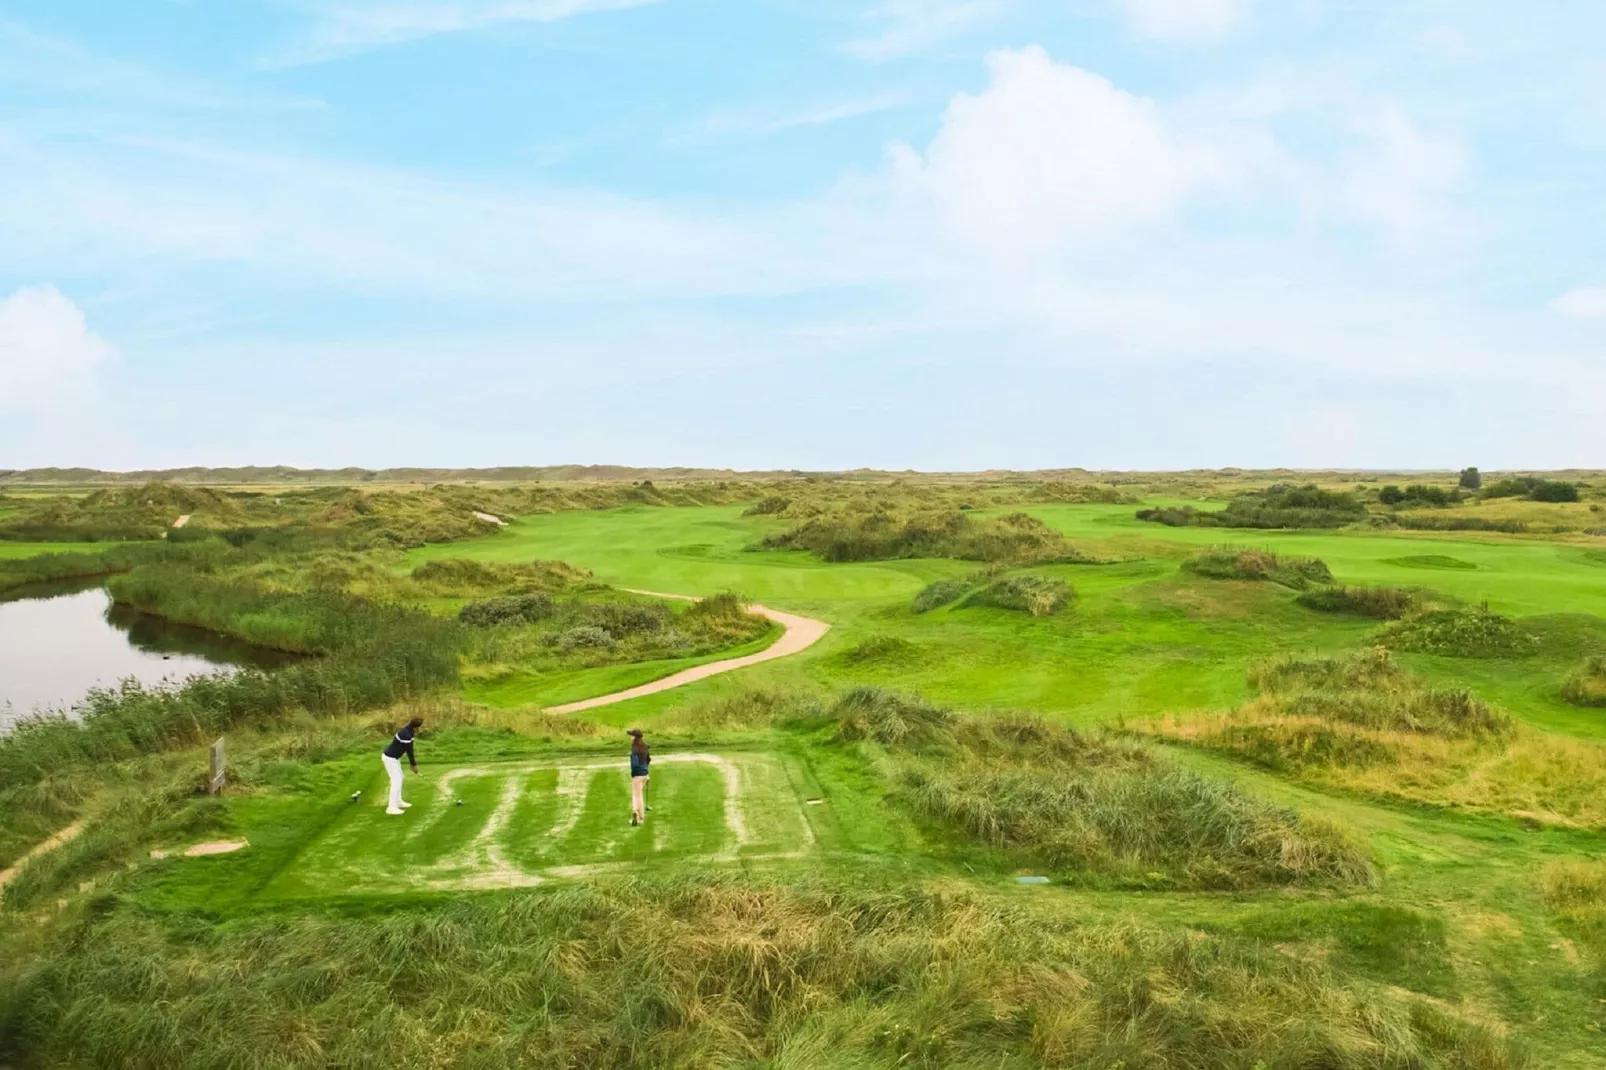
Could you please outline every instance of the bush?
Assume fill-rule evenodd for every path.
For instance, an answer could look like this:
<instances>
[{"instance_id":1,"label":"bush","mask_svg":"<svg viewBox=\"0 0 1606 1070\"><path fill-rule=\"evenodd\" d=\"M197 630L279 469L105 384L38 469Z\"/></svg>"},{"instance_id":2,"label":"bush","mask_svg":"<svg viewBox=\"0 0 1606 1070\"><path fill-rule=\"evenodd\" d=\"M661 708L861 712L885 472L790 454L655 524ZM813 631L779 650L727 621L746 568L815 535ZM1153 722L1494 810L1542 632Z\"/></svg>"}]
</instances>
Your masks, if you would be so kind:
<instances>
[{"instance_id":1,"label":"bush","mask_svg":"<svg viewBox=\"0 0 1606 1070\"><path fill-rule=\"evenodd\" d=\"M1274 582L1295 589L1304 589L1313 584L1332 584L1333 578L1325 562L1315 558L1282 557L1269 551L1232 547L1216 547L1189 558L1182 566L1185 571L1208 578Z\"/></svg>"},{"instance_id":2,"label":"bush","mask_svg":"<svg viewBox=\"0 0 1606 1070\"><path fill-rule=\"evenodd\" d=\"M1537 482L1529 492L1528 499L1538 502L1561 503L1577 502L1581 499L1577 484L1567 482L1542 480Z\"/></svg>"},{"instance_id":3,"label":"bush","mask_svg":"<svg viewBox=\"0 0 1606 1070\"><path fill-rule=\"evenodd\" d=\"M961 605L968 607L988 607L1027 612L1036 617L1046 617L1058 612L1076 598L1076 592L1071 586L1057 579L1033 574L1022 574L1001 577L969 595Z\"/></svg>"},{"instance_id":4,"label":"bush","mask_svg":"<svg viewBox=\"0 0 1606 1070\"><path fill-rule=\"evenodd\" d=\"M922 614L955 602L966 593L970 586L966 581L950 579L937 581L928 585L917 594L911 604L912 613Z\"/></svg>"},{"instance_id":5,"label":"bush","mask_svg":"<svg viewBox=\"0 0 1606 1070\"><path fill-rule=\"evenodd\" d=\"M771 495L761 499L744 511L743 516L749 517L775 515L785 512L791 504L791 499L783 496Z\"/></svg>"},{"instance_id":6,"label":"bush","mask_svg":"<svg viewBox=\"0 0 1606 1070\"><path fill-rule=\"evenodd\" d=\"M1135 515L1137 520L1163 524L1172 527L1205 526L1221 526L1221 514L1202 513L1190 506L1180 507L1161 507L1139 510Z\"/></svg>"},{"instance_id":7,"label":"bush","mask_svg":"<svg viewBox=\"0 0 1606 1070\"><path fill-rule=\"evenodd\" d=\"M1437 516L1414 514L1392 516L1392 525L1409 530L1453 531L1489 531L1516 534L1525 533L1529 526L1523 521L1512 519L1494 519L1475 516Z\"/></svg>"},{"instance_id":8,"label":"bush","mask_svg":"<svg viewBox=\"0 0 1606 1070\"><path fill-rule=\"evenodd\" d=\"M1377 588L1333 586L1303 592L1294 599L1298 604L1321 612L1354 614L1378 619L1395 620L1406 616L1418 607L1420 598L1413 592L1395 588Z\"/></svg>"},{"instance_id":9,"label":"bush","mask_svg":"<svg viewBox=\"0 0 1606 1070\"><path fill-rule=\"evenodd\" d=\"M1606 707L1606 656L1598 655L1590 658L1574 673L1569 677L1563 686L1563 696L1571 704L1586 707Z\"/></svg>"},{"instance_id":10,"label":"bush","mask_svg":"<svg viewBox=\"0 0 1606 1070\"><path fill-rule=\"evenodd\" d=\"M1481 475L1477 467L1469 467L1462 470L1459 475L1458 484L1460 488L1476 491L1481 487Z\"/></svg>"},{"instance_id":11,"label":"bush","mask_svg":"<svg viewBox=\"0 0 1606 1070\"><path fill-rule=\"evenodd\" d=\"M595 649L611 647L615 641L613 636L603 628L590 625L583 625L564 631L556 637L555 644L561 651L568 652L584 649Z\"/></svg>"},{"instance_id":12,"label":"bush","mask_svg":"<svg viewBox=\"0 0 1606 1070\"><path fill-rule=\"evenodd\" d=\"M1378 501L1384 505L1409 507L1413 506L1446 507L1460 503L1460 496L1455 490L1423 484L1411 484L1403 490L1393 485L1386 485L1379 491Z\"/></svg>"},{"instance_id":13,"label":"bush","mask_svg":"<svg viewBox=\"0 0 1606 1070\"><path fill-rule=\"evenodd\" d=\"M1539 638L1525 633L1507 617L1480 608L1436 610L1392 625L1381 633L1379 641L1392 649L1454 657L1481 658L1520 656L1533 653Z\"/></svg>"},{"instance_id":14,"label":"bush","mask_svg":"<svg viewBox=\"0 0 1606 1070\"><path fill-rule=\"evenodd\" d=\"M466 604L459 612L459 620L468 625L476 627L492 627L501 625L534 623L551 617L555 610L555 604L551 596L543 593L502 597Z\"/></svg>"}]
</instances>

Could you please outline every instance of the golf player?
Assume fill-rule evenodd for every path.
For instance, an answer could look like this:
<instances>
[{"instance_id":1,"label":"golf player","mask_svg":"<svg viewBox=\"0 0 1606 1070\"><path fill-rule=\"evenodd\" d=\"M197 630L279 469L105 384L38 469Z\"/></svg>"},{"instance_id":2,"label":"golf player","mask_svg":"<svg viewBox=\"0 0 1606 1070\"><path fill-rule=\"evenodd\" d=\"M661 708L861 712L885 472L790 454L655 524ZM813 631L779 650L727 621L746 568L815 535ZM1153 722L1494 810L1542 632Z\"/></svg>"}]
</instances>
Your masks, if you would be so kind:
<instances>
[{"instance_id":1,"label":"golf player","mask_svg":"<svg viewBox=\"0 0 1606 1070\"><path fill-rule=\"evenodd\" d=\"M389 779L389 799L386 814L391 815L400 815L413 804L402 798L404 776L401 764L403 754L407 757L415 774L419 771L414 751L414 741L416 733L423 723L422 717L415 717L398 730L382 754L382 760Z\"/></svg>"}]
</instances>

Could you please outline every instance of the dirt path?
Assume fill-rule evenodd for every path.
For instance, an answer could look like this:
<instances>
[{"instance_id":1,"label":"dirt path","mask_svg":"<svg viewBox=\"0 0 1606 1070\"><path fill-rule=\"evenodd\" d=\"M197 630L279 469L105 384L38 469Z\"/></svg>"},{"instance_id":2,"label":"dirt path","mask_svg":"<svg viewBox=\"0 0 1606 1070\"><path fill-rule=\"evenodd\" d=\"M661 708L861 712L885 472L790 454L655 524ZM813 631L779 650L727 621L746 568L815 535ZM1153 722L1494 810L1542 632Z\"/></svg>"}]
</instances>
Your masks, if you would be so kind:
<instances>
[{"instance_id":1,"label":"dirt path","mask_svg":"<svg viewBox=\"0 0 1606 1070\"><path fill-rule=\"evenodd\" d=\"M30 861L37 857L69 842L78 836L83 830L83 822L79 821L71 824L31 849L11 867L0 872L0 890L15 878Z\"/></svg>"},{"instance_id":2,"label":"dirt path","mask_svg":"<svg viewBox=\"0 0 1606 1070\"><path fill-rule=\"evenodd\" d=\"M785 631L777 641L764 650L747 656L713 662L681 671L656 681L610 694L549 708L547 712L560 713L579 712L673 689L716 675L796 654L815 644L828 632L830 625L822 621L769 609L759 605L750 605L748 610L781 625ZM700 600L691 596L627 589L634 593L663 598L694 602Z\"/></svg>"}]
</instances>

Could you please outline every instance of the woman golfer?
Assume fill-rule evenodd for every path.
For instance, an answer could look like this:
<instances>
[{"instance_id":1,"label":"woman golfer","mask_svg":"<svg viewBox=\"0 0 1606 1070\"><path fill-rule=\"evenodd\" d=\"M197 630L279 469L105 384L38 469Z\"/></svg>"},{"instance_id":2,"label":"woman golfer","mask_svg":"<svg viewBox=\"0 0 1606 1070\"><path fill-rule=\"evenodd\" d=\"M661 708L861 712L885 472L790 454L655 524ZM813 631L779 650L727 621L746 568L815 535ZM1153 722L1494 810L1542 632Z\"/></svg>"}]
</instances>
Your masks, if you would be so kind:
<instances>
[{"instance_id":1,"label":"woman golfer","mask_svg":"<svg viewBox=\"0 0 1606 1070\"><path fill-rule=\"evenodd\" d=\"M382 754L382 761L389 777L389 799L386 814L399 815L413 804L402 799L404 776L400 760L404 754L408 759L415 774L419 771L414 752L414 738L423 721L422 717L415 717L398 730Z\"/></svg>"},{"instance_id":2,"label":"woman golfer","mask_svg":"<svg viewBox=\"0 0 1606 1070\"><path fill-rule=\"evenodd\" d=\"M642 733L639 729L633 729L626 733L632 737L630 752L630 768L632 787L632 827L644 823L646 807L645 798L649 778L650 748L644 741Z\"/></svg>"}]
</instances>

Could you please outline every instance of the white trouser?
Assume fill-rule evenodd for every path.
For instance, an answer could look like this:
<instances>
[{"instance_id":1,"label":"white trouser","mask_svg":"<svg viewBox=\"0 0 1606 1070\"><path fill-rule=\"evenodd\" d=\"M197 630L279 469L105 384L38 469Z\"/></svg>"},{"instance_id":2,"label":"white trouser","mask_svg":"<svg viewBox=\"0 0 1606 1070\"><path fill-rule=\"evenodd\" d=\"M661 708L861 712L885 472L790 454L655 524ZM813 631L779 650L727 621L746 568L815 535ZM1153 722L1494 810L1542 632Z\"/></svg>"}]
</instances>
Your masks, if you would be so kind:
<instances>
[{"instance_id":1,"label":"white trouser","mask_svg":"<svg viewBox=\"0 0 1606 1070\"><path fill-rule=\"evenodd\" d=\"M397 811L403 809L403 801L402 797L404 778L403 768L399 759L382 754L382 759L389 778L389 795L388 810Z\"/></svg>"}]
</instances>

